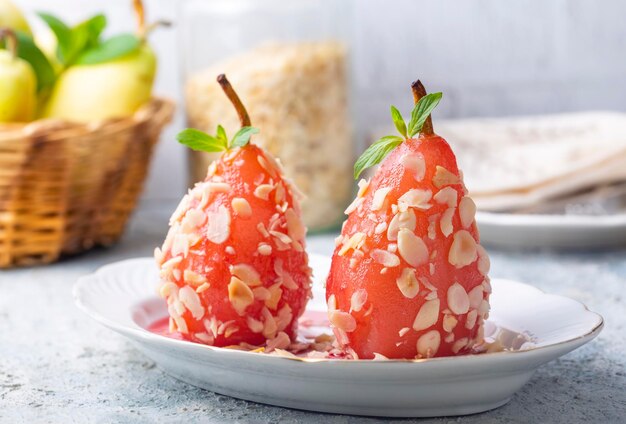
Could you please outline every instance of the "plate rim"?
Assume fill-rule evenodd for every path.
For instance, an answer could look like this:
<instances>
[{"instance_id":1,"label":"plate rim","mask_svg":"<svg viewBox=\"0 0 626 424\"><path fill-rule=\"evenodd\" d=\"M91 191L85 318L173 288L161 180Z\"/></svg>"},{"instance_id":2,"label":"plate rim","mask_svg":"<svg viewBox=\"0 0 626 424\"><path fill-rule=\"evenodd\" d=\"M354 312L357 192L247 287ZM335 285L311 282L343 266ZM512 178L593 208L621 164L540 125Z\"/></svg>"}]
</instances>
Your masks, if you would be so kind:
<instances>
[{"instance_id":1,"label":"plate rim","mask_svg":"<svg viewBox=\"0 0 626 424\"><path fill-rule=\"evenodd\" d=\"M582 306L583 311L594 316L596 322L592 329L584 334L558 342L523 350L490 352L480 354L429 358L421 359L388 359L384 360L356 359L349 360L332 358L305 358L271 355L260 355L255 352L213 346L170 338L147 331L135 323L131 326L123 325L111 319L88 307L81 297L81 292L89 283L108 270L132 262L153 262L153 257L135 257L113 262L102 266L90 273L79 277L72 287L72 294L75 304L83 313L108 328L122 335L138 337L148 342L161 343L183 349L188 349L208 350L218 354L237 355L241 354L252 355L257 358L271 358L271 360L287 360L304 363L328 363L355 364L372 363L385 364L398 363L402 364L413 363L445 363L459 359L480 360L492 358L509 357L513 355L517 358L530 357L560 347L595 338L604 327L604 319L602 315L589 309L584 303L566 296L548 293L532 285L511 279L497 278L492 280L503 281L520 285L546 296L561 298ZM325 260L330 260L329 256L312 253L308 255Z\"/></svg>"},{"instance_id":2,"label":"plate rim","mask_svg":"<svg viewBox=\"0 0 626 424\"><path fill-rule=\"evenodd\" d=\"M516 214L504 212L479 211L476 212L476 221L478 225L505 226L521 228L524 227L556 227L560 229L575 227L584 228L582 227L602 229L626 228L626 213L599 216L593 215L576 215L554 214Z\"/></svg>"}]
</instances>

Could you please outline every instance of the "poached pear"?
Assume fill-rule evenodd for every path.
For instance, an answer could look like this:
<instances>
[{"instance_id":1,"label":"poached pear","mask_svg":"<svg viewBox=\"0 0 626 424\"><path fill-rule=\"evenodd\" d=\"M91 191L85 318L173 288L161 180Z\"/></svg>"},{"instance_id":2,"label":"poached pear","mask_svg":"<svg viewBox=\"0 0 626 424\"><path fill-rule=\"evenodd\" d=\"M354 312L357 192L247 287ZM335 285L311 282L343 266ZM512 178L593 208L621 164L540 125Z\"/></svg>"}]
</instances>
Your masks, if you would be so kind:
<instances>
[{"instance_id":1,"label":"poached pear","mask_svg":"<svg viewBox=\"0 0 626 424\"><path fill-rule=\"evenodd\" d=\"M37 82L35 74L29 63L22 59L16 56L17 40L13 31L6 29L0 30L0 38L7 40L7 44L8 50L0 50L0 122L26 122L32 120L35 112L37 102L36 93Z\"/></svg>"}]
</instances>

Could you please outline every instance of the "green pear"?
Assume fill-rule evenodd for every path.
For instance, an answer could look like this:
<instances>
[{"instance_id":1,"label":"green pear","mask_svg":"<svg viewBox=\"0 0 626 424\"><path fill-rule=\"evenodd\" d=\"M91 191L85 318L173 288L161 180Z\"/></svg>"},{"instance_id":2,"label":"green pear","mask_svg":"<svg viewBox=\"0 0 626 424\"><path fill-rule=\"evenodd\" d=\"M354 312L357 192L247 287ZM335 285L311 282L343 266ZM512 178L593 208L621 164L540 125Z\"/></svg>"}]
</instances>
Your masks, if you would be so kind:
<instances>
[{"instance_id":1,"label":"green pear","mask_svg":"<svg viewBox=\"0 0 626 424\"><path fill-rule=\"evenodd\" d=\"M132 115L138 108L150 100L157 64L156 56L148 44L144 42L138 49L120 58L107 62L90 65L75 65L70 67L60 75L44 108L42 116L46 118L59 118L79 122L87 122Z\"/></svg>"},{"instance_id":2,"label":"green pear","mask_svg":"<svg viewBox=\"0 0 626 424\"><path fill-rule=\"evenodd\" d=\"M37 82L35 74L29 63L20 58L15 55L15 44L11 50L0 50L0 122L26 122L32 120L34 115L37 104L36 90Z\"/></svg>"},{"instance_id":3,"label":"green pear","mask_svg":"<svg viewBox=\"0 0 626 424\"><path fill-rule=\"evenodd\" d=\"M8 28L20 31L25 33L31 36L31 30L24 16L18 7L10 0L0 0L0 27Z\"/></svg>"}]
</instances>

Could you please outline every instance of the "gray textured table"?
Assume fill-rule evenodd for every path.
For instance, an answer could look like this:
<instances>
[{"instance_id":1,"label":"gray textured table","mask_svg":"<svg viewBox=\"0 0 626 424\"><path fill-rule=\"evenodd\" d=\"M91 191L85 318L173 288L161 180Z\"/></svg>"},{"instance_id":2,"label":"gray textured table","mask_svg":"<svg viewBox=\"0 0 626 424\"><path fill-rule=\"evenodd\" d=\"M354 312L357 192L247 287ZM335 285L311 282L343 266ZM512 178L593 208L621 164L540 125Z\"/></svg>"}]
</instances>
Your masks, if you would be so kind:
<instances>
[{"instance_id":1,"label":"gray textured table","mask_svg":"<svg viewBox=\"0 0 626 424\"><path fill-rule=\"evenodd\" d=\"M124 240L112 249L97 251L50 266L0 272L0 423L38 422L68 423L73 422L233 422L319 422L342 423L378 420L348 416L324 415L256 404L204 391L173 379L156 368L154 363L140 354L129 342L83 315L73 304L71 288L76 279L104 264L126 258L150 255L154 247L161 242L171 205L144 205L134 219ZM517 279L531 283L546 291L566 295L581 301L605 317L606 327L597 339L580 349L541 368L532 379L507 405L489 412L472 416L426 420L422 422L446 423L450 422L491 423L515 422L610 423L626 422L626 306L626 251L595 253L504 252L491 250L492 276ZM310 237L309 247L312 252L327 253L332 249L332 236Z\"/></svg>"}]
</instances>

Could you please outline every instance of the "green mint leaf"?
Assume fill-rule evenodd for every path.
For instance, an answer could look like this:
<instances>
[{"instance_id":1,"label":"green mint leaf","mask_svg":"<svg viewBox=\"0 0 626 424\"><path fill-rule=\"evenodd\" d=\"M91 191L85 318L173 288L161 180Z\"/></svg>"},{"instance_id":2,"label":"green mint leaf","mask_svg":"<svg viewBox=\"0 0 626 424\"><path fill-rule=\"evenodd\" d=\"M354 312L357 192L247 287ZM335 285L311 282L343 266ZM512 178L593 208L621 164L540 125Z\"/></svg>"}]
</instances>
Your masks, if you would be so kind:
<instances>
[{"instance_id":1,"label":"green mint leaf","mask_svg":"<svg viewBox=\"0 0 626 424\"><path fill-rule=\"evenodd\" d=\"M225 129L220 125L218 125L217 130L217 139L221 144L224 148L225 150L228 149L228 138L226 134Z\"/></svg>"},{"instance_id":2,"label":"green mint leaf","mask_svg":"<svg viewBox=\"0 0 626 424\"><path fill-rule=\"evenodd\" d=\"M230 147L242 147L248 144L250 139L253 134L257 134L259 131L259 129L251 126L247 126L241 128L235 135L230 143Z\"/></svg>"},{"instance_id":3,"label":"green mint leaf","mask_svg":"<svg viewBox=\"0 0 626 424\"><path fill-rule=\"evenodd\" d=\"M35 73L37 80L37 89L40 93L45 90L51 88L55 81L56 77L55 72L46 55L38 47L31 36L24 32L19 31L15 31L18 41L17 55L29 63L32 67Z\"/></svg>"},{"instance_id":4,"label":"green mint leaf","mask_svg":"<svg viewBox=\"0 0 626 424\"><path fill-rule=\"evenodd\" d=\"M438 104L442 97L442 92L430 93L420 99L413 109L408 129L409 136L412 137L419 132L420 132L427 118Z\"/></svg>"},{"instance_id":5,"label":"green mint leaf","mask_svg":"<svg viewBox=\"0 0 626 424\"><path fill-rule=\"evenodd\" d=\"M227 149L220 143L217 138L196 129L189 128L184 130L183 130L177 134L176 138L178 142L196 151L213 152L219 152Z\"/></svg>"},{"instance_id":6,"label":"green mint leaf","mask_svg":"<svg viewBox=\"0 0 626 424\"><path fill-rule=\"evenodd\" d=\"M77 25L74 29L74 31L84 28L86 35L86 40L85 47L90 48L100 44L100 37L107 24L106 16L102 14L98 14Z\"/></svg>"},{"instance_id":7,"label":"green mint leaf","mask_svg":"<svg viewBox=\"0 0 626 424\"><path fill-rule=\"evenodd\" d=\"M354 177L356 180L364 170L368 168L376 165L382 161L391 151L404 141L403 137L395 136L385 136L375 142L359 157L354 166Z\"/></svg>"},{"instance_id":8,"label":"green mint leaf","mask_svg":"<svg viewBox=\"0 0 626 424\"><path fill-rule=\"evenodd\" d=\"M134 35L130 34L122 34L110 38L107 40L83 52L76 61L75 64L86 65L90 65L109 62L129 54L138 50L141 44L140 39Z\"/></svg>"},{"instance_id":9,"label":"green mint leaf","mask_svg":"<svg viewBox=\"0 0 626 424\"><path fill-rule=\"evenodd\" d=\"M57 57L62 64L68 64L67 60L68 60L72 53L73 47L73 36L71 28L66 25L65 23L55 16L51 14L43 12L39 12L38 14L41 18L48 26L54 34L57 40Z\"/></svg>"},{"instance_id":10,"label":"green mint leaf","mask_svg":"<svg viewBox=\"0 0 626 424\"><path fill-rule=\"evenodd\" d=\"M395 126L402 136L406 138L407 136L407 129L406 124L401 114L398 109L394 106L391 106L391 115Z\"/></svg>"}]
</instances>

